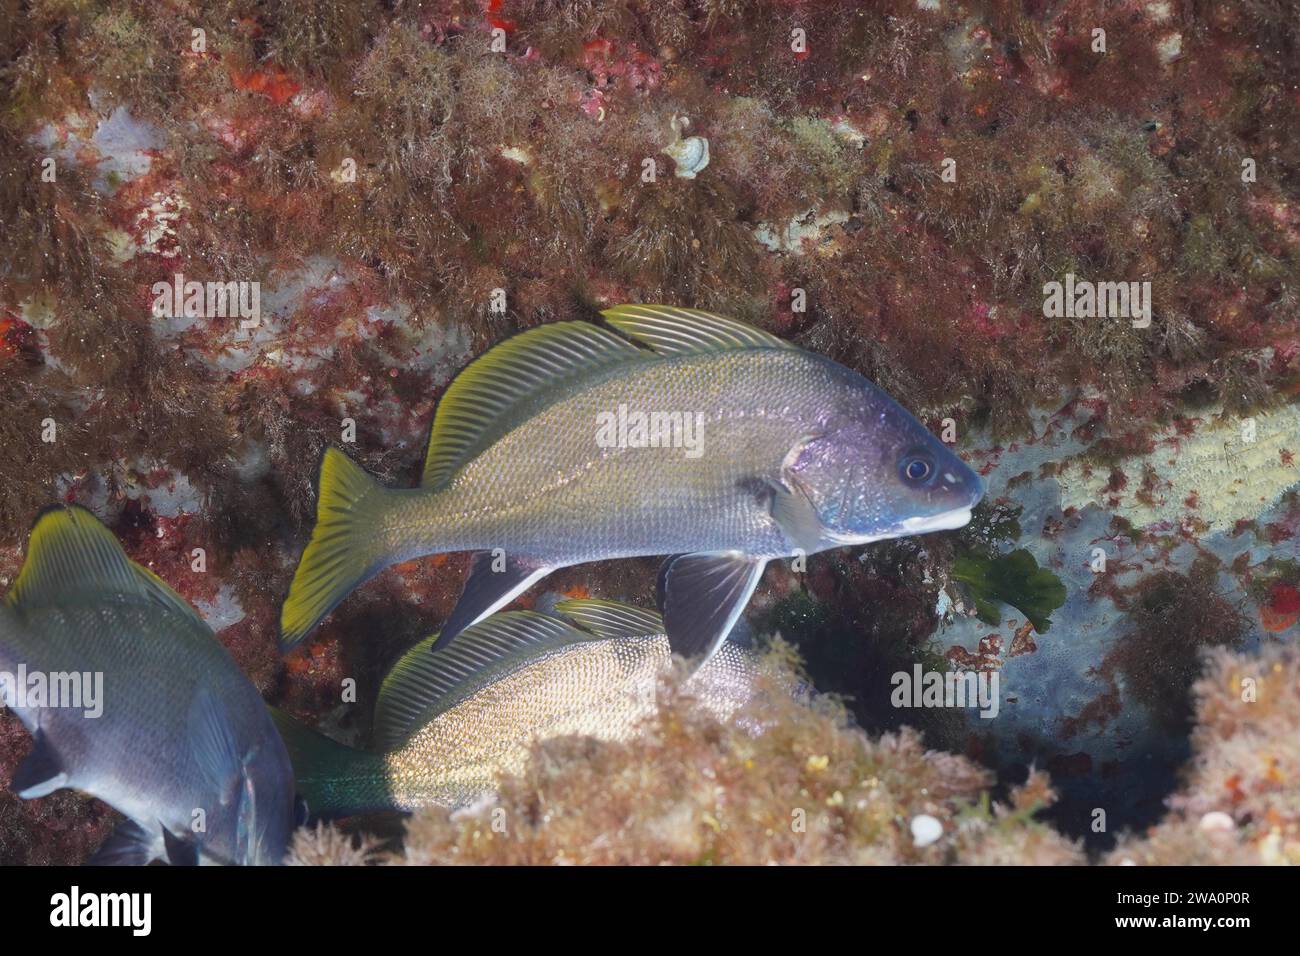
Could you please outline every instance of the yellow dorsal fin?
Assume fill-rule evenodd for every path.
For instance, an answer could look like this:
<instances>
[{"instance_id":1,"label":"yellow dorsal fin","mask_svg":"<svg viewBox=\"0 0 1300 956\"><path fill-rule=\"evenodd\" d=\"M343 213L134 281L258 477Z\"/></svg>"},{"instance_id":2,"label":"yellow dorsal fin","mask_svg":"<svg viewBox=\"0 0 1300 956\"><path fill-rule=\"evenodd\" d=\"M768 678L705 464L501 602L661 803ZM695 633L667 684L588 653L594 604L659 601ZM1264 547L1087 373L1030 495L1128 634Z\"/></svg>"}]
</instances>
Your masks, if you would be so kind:
<instances>
[{"instance_id":1,"label":"yellow dorsal fin","mask_svg":"<svg viewBox=\"0 0 1300 956\"><path fill-rule=\"evenodd\" d=\"M420 642L402 656L382 683L374 719L374 745L383 752L399 748L421 727L498 675L538 658L544 652L594 639L592 634L578 629L565 620L529 611L498 612L455 636L446 647L433 652L436 634Z\"/></svg>"},{"instance_id":2,"label":"yellow dorsal fin","mask_svg":"<svg viewBox=\"0 0 1300 956\"><path fill-rule=\"evenodd\" d=\"M114 536L88 511L77 506L61 506L42 513L32 530L25 560L18 577L6 600L9 606L21 611L37 607L57 605L76 598L95 597L106 600L150 602L201 623L201 619L190 605L152 572L130 561Z\"/></svg>"},{"instance_id":3,"label":"yellow dorsal fin","mask_svg":"<svg viewBox=\"0 0 1300 956\"><path fill-rule=\"evenodd\" d=\"M795 348L791 344L773 335L735 320L700 310L660 305L621 305L601 312L609 324L619 331L661 354L673 354L755 348Z\"/></svg>"},{"instance_id":4,"label":"yellow dorsal fin","mask_svg":"<svg viewBox=\"0 0 1300 956\"><path fill-rule=\"evenodd\" d=\"M501 342L458 374L441 398L433 425L421 484L434 488L446 482L459 466L470 460L526 415L527 409L555 388L593 371L633 360L646 353L619 336L592 323L573 321L542 325Z\"/></svg>"},{"instance_id":5,"label":"yellow dorsal fin","mask_svg":"<svg viewBox=\"0 0 1300 956\"><path fill-rule=\"evenodd\" d=\"M652 636L664 634L664 625L661 617L657 612L612 601L596 599L571 599L556 603L555 610L571 619L581 628L602 639Z\"/></svg>"}]
</instances>

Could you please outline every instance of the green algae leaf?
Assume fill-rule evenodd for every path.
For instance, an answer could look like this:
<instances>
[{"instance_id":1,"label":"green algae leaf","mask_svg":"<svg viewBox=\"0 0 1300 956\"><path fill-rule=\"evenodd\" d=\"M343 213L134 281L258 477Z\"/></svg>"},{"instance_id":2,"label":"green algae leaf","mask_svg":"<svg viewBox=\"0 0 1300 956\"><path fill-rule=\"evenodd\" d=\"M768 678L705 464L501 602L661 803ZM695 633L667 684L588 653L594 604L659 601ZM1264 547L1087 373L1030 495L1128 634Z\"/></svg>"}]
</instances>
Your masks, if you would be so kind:
<instances>
[{"instance_id":1,"label":"green algae leaf","mask_svg":"<svg viewBox=\"0 0 1300 956\"><path fill-rule=\"evenodd\" d=\"M954 561L952 576L969 587L974 597L978 616L984 623L997 624L1001 621L997 602L1010 605L1025 615L1037 632L1042 633L1050 629L1050 613L1064 604L1066 596L1065 586L1056 575L1047 569L1039 567L1036 560L1028 550L1021 549L991 558L977 557L963 557Z\"/></svg>"},{"instance_id":2,"label":"green algae leaf","mask_svg":"<svg viewBox=\"0 0 1300 956\"><path fill-rule=\"evenodd\" d=\"M1002 544L1008 544L1020 538L1022 531L1019 522L1023 507L990 503L986 498L974 508L969 522L959 533L961 543L967 550L994 557Z\"/></svg>"}]
</instances>

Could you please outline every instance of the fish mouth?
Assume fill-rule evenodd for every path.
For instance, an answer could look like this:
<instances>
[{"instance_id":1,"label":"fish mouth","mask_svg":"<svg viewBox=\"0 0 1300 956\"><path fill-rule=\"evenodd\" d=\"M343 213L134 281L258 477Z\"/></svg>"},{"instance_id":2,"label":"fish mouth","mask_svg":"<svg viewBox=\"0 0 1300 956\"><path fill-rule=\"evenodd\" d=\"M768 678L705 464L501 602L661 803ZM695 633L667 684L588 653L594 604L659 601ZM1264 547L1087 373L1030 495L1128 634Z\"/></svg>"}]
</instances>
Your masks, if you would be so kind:
<instances>
[{"instance_id":1,"label":"fish mouth","mask_svg":"<svg viewBox=\"0 0 1300 956\"><path fill-rule=\"evenodd\" d=\"M964 527L971 520L971 507L967 506L933 516L906 518L898 526L899 534L904 536L922 534L937 531L952 530Z\"/></svg>"},{"instance_id":2,"label":"fish mouth","mask_svg":"<svg viewBox=\"0 0 1300 956\"><path fill-rule=\"evenodd\" d=\"M823 531L824 540L836 546L854 546L938 531L952 530L964 527L971 519L971 507L967 506L937 515L931 516L907 518L885 531L865 534L858 534L835 532L828 530Z\"/></svg>"}]
</instances>

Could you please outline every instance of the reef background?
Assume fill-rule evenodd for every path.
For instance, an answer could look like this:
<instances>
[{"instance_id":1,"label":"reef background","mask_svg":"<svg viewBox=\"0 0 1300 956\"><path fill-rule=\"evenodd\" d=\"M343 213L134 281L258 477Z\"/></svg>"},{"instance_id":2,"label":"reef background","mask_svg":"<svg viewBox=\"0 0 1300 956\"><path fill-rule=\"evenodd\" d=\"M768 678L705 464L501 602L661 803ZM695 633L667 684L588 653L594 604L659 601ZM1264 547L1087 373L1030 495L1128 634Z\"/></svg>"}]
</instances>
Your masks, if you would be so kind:
<instances>
[{"instance_id":1,"label":"reef background","mask_svg":"<svg viewBox=\"0 0 1300 956\"><path fill-rule=\"evenodd\" d=\"M1240 668L1295 641L1300 617L1297 251L1300 244L1300 8L1284 0L960 4L944 0L860 4L774 0L491 0L480 2L121 2L0 0L0 588L12 581L37 510L57 500L81 502L109 522L132 554L196 604L268 698L351 739L363 738L378 679L399 652L438 626L460 590L465 557L427 559L391 570L351 597L304 646L282 660L273 644L278 608L313 517L316 462L331 442L391 483L415 484L434 405L452 373L515 330L627 301L665 301L733 314L864 372L941 433L950 418L960 449L986 474L991 495L968 531L812 557L805 573L770 568L749 622L796 645L820 689L848 695L851 714L871 734L917 725L930 746L965 754L1007 806L1046 769L1060 793L1049 820L1096 853L1160 820L1192 746L1191 690L1207 647L1237 651ZM0 862L79 862L108 834L113 814L75 793L25 803L0 792ZM913 664L999 671L1007 699L997 720L891 708L888 676ZM1043 317L1043 284L1065 277L1152 282L1153 323ZM262 323L250 333L234 318L153 315L151 286L179 272L191 281L260 282ZM569 569L547 582L553 590L650 603L654 560ZM710 162L688 179L663 150L681 135L707 138ZM0 784L30 746L17 720L0 717ZM1215 777L1201 802L1249 823L1252 803ZM1298 841L1295 813L1273 822L1284 858ZM1296 794L1293 763L1266 784ZM338 704L342 679L358 681L357 704ZM1189 838L1163 857L1201 858ZM1090 827L1097 806L1109 811L1104 834Z\"/></svg>"}]
</instances>

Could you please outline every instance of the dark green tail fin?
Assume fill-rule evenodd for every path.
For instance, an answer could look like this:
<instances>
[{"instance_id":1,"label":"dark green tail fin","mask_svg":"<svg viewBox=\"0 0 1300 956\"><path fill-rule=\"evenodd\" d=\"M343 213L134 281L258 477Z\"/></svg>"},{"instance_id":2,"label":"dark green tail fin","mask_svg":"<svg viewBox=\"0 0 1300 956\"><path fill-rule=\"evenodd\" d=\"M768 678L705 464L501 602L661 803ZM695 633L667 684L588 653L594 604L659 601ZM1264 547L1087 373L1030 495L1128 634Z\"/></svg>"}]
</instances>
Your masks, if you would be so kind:
<instances>
[{"instance_id":1,"label":"dark green tail fin","mask_svg":"<svg viewBox=\"0 0 1300 956\"><path fill-rule=\"evenodd\" d=\"M367 812L398 809L392 802L384 756L342 744L307 726L274 707L267 707L287 748L294 771L297 793L305 802L308 815L313 818L332 818Z\"/></svg>"}]
</instances>

